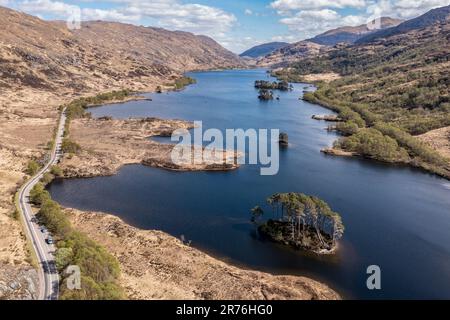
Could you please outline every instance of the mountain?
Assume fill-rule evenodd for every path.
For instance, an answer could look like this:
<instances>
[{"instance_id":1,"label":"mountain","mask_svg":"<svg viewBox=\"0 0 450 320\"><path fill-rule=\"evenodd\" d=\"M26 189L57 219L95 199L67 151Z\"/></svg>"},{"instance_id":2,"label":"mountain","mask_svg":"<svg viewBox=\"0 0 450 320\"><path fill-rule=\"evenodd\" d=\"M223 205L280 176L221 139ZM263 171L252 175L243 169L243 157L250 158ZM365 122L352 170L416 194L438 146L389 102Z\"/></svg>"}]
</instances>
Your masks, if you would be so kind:
<instances>
[{"instance_id":1,"label":"mountain","mask_svg":"<svg viewBox=\"0 0 450 320\"><path fill-rule=\"evenodd\" d=\"M345 42L346 43L353 43L362 37L366 35L375 32L367 26L369 24L363 24L363 25L352 27L342 27L328 31L322 34L316 36L308 41L316 43L322 45L333 46L339 43ZM380 20L380 25L381 29L385 29L399 25L403 20L395 19L387 17L382 17Z\"/></svg>"},{"instance_id":2,"label":"mountain","mask_svg":"<svg viewBox=\"0 0 450 320\"><path fill-rule=\"evenodd\" d=\"M283 42L269 42L271 43L267 43L255 46L251 48L240 54L241 57L245 57L256 58L264 56L278 49L286 46L290 44L289 43Z\"/></svg>"},{"instance_id":3,"label":"mountain","mask_svg":"<svg viewBox=\"0 0 450 320\"><path fill-rule=\"evenodd\" d=\"M64 90L84 91L94 88L99 90L115 87L144 87L164 81L172 80L185 71L242 66L240 58L222 47L212 39L204 36L197 36L190 33L111 22L82 22L81 29L72 31L67 28L65 23L58 21L45 21L35 17L9 9L0 7L0 87L7 88L30 87L49 90L59 89Z\"/></svg>"},{"instance_id":4,"label":"mountain","mask_svg":"<svg viewBox=\"0 0 450 320\"><path fill-rule=\"evenodd\" d=\"M406 21L402 23L397 26L382 30L376 32L365 36L358 40L357 43L362 44L371 42L377 39L390 37L396 35L406 33L410 31L421 29L425 28L438 23L447 23L450 19L450 5L434 9L416 18Z\"/></svg>"},{"instance_id":5,"label":"mountain","mask_svg":"<svg viewBox=\"0 0 450 320\"><path fill-rule=\"evenodd\" d=\"M270 66L276 67L283 66L305 57L312 56L328 51L334 46L340 43L345 43L352 44L363 36L373 32L366 24L354 27L348 26L330 30L313 38L290 44L274 51L259 59L256 65L265 67ZM381 28L388 28L399 24L402 20L383 17L381 20Z\"/></svg>"}]
</instances>

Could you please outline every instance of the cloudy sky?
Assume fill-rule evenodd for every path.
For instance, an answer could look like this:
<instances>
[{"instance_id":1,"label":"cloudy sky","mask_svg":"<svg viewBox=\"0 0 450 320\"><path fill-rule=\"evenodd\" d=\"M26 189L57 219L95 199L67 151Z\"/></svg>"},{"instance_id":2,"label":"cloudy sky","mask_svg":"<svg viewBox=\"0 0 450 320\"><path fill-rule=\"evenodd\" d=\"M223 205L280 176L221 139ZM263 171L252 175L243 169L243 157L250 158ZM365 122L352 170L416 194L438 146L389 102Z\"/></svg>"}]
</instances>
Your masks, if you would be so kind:
<instances>
[{"instance_id":1,"label":"cloudy sky","mask_svg":"<svg viewBox=\"0 0 450 320\"><path fill-rule=\"evenodd\" d=\"M0 0L0 5L9 7L47 19L58 19L67 20L77 12L81 12L81 20L105 20L125 22L138 25L162 27L172 30L182 30L210 36L229 49L237 53L257 44L273 41L281 41L294 42L310 37L335 27L347 25L359 25L380 16L386 16L402 18L413 18L433 8L450 4L450 0L101 0L97 1L89 0Z\"/></svg>"}]
</instances>

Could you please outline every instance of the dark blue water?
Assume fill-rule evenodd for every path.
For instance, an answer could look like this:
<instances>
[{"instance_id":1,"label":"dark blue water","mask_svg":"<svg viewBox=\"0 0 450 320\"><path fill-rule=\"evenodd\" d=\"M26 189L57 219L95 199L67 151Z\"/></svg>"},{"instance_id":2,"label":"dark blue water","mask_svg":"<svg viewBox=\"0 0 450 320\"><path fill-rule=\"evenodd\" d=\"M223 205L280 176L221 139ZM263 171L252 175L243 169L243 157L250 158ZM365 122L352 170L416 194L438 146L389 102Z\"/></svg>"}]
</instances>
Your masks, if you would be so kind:
<instances>
[{"instance_id":1,"label":"dark blue water","mask_svg":"<svg viewBox=\"0 0 450 320\"><path fill-rule=\"evenodd\" d=\"M54 199L66 206L114 213L132 225L146 229L161 229L175 236L185 235L197 247L223 259L250 268L280 274L306 275L325 282L348 298L450 298L450 182L410 168L390 166L364 160L329 157L320 153L320 149L331 144L337 137L324 129L328 124L310 119L313 114L327 114L328 110L299 100L305 85L296 85L293 92L280 93L280 101L259 102L252 82L268 77L263 70L192 73L198 82L181 92L151 95L153 101L140 101L91 109L94 116L111 115L118 118L151 116L203 121L204 128L277 128L288 133L292 145L280 154L280 170L277 176L260 176L258 166L244 166L234 172L173 172L136 165L124 167L116 176L56 181L49 188ZM292 192L316 195L328 202L333 209L342 215L346 229L338 254L331 256L318 256L287 248L259 239L250 220L250 208L262 203L274 192ZM381 291L369 291L366 287L366 267L373 264L381 266Z\"/></svg>"}]
</instances>

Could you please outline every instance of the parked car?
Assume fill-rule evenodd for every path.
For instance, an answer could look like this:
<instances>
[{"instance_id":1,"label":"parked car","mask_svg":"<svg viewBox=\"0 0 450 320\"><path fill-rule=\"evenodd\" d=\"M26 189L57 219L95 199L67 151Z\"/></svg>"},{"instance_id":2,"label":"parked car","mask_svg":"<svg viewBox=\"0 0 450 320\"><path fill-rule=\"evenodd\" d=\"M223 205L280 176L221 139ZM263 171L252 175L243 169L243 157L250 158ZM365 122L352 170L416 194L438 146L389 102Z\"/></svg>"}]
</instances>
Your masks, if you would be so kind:
<instances>
[{"instance_id":1,"label":"parked car","mask_svg":"<svg viewBox=\"0 0 450 320\"><path fill-rule=\"evenodd\" d=\"M53 239L51 239L53 238L49 236L49 238L48 236L46 240L47 244L51 244L50 245L54 243Z\"/></svg>"}]
</instances>

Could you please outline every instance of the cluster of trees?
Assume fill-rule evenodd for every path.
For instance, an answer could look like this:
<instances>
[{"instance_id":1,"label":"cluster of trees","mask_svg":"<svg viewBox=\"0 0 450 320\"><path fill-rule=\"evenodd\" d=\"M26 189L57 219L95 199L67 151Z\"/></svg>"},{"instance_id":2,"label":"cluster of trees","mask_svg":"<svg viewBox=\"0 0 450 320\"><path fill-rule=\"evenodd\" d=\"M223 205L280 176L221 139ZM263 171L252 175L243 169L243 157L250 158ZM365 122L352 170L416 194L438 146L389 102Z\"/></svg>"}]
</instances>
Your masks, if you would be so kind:
<instances>
[{"instance_id":1,"label":"cluster of trees","mask_svg":"<svg viewBox=\"0 0 450 320\"><path fill-rule=\"evenodd\" d=\"M120 274L120 269L117 260L102 247L82 233L75 231L67 217L56 202L48 198L42 204L37 216L41 223L44 224L57 240L57 250L55 259L58 270L62 277L61 282L60 299L64 300L107 299L124 299L124 294L118 283L118 278ZM66 283L67 279L64 276L64 270L70 265L75 265L79 267L81 272L81 290L68 290Z\"/></svg>"},{"instance_id":2,"label":"cluster of trees","mask_svg":"<svg viewBox=\"0 0 450 320\"><path fill-rule=\"evenodd\" d=\"M43 183L37 183L32 189L30 192L30 202L36 205L41 205L45 202L51 198Z\"/></svg>"},{"instance_id":3,"label":"cluster of trees","mask_svg":"<svg viewBox=\"0 0 450 320\"><path fill-rule=\"evenodd\" d=\"M87 108L95 106L100 105L109 101L122 101L127 97L133 94L133 91L127 89L118 90L99 94L95 96L87 97L82 97L72 101L66 107L66 113L69 120L73 119L82 118L90 115L86 111Z\"/></svg>"},{"instance_id":4,"label":"cluster of trees","mask_svg":"<svg viewBox=\"0 0 450 320\"><path fill-rule=\"evenodd\" d=\"M197 81L193 78L187 76L183 76L183 77L176 79L174 85L176 90L180 90L184 88L189 85L197 83L195 82Z\"/></svg>"},{"instance_id":5,"label":"cluster of trees","mask_svg":"<svg viewBox=\"0 0 450 320\"><path fill-rule=\"evenodd\" d=\"M63 153L76 154L80 152L81 150L81 146L75 142L66 137L62 140L61 149Z\"/></svg>"},{"instance_id":6,"label":"cluster of trees","mask_svg":"<svg viewBox=\"0 0 450 320\"><path fill-rule=\"evenodd\" d=\"M34 160L30 160L27 164L27 166L26 173L31 176L35 175L39 170L40 169L40 165Z\"/></svg>"},{"instance_id":7,"label":"cluster of trees","mask_svg":"<svg viewBox=\"0 0 450 320\"><path fill-rule=\"evenodd\" d=\"M341 138L335 142L335 147L348 151L354 152L365 157L372 158L376 160L388 162L409 162L409 156L406 150L398 145L397 141L388 136L384 135L379 131L373 128L363 128L365 129L360 129L354 134L348 137Z\"/></svg>"},{"instance_id":8,"label":"cluster of trees","mask_svg":"<svg viewBox=\"0 0 450 320\"><path fill-rule=\"evenodd\" d=\"M273 240L286 243L320 252L324 250L329 251L336 248L337 241L343 236L344 228L341 217L338 213L332 211L326 202L316 197L307 195L300 193L276 193L267 199L267 203L272 207L272 214L273 218L264 223L259 226L259 230L265 234L269 235ZM264 213L263 209L258 206L252 209L253 219L256 223Z\"/></svg>"}]
</instances>

